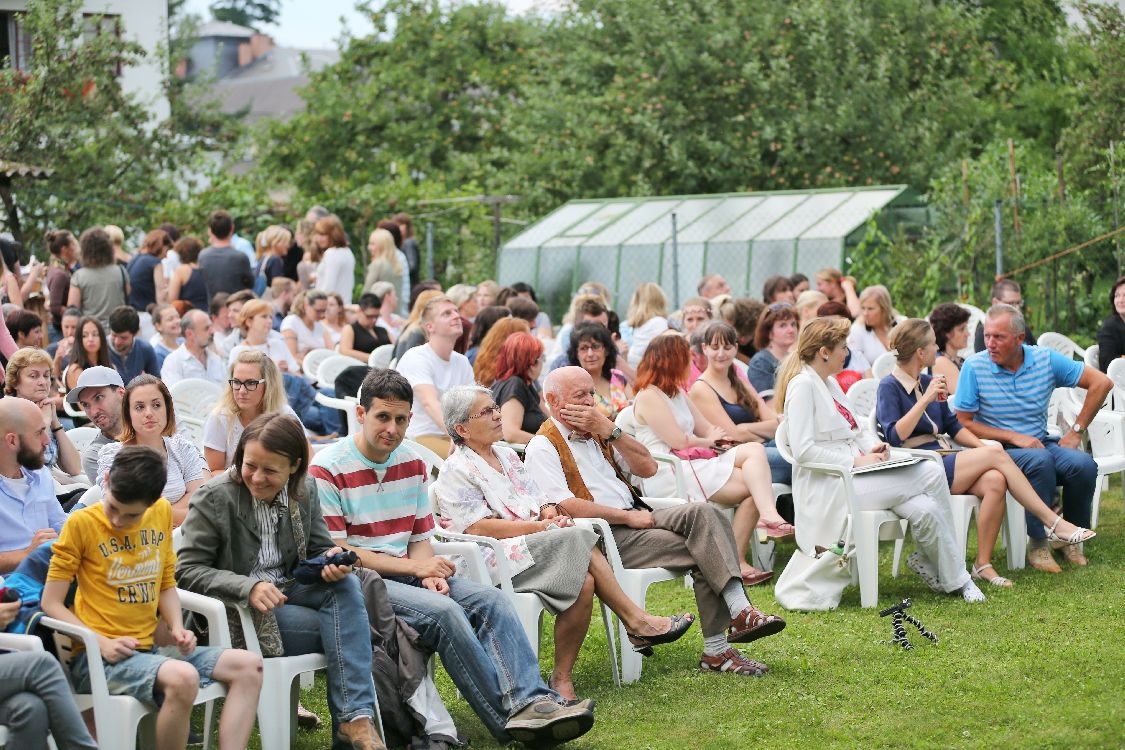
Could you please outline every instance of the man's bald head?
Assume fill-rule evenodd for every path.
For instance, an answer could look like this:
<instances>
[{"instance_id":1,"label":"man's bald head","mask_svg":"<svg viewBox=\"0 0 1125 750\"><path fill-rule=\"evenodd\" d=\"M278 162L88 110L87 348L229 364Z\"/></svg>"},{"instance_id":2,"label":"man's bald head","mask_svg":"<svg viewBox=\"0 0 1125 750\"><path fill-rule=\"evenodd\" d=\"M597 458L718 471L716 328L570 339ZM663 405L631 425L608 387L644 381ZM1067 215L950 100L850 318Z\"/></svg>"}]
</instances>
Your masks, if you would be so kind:
<instances>
[{"instance_id":1,"label":"man's bald head","mask_svg":"<svg viewBox=\"0 0 1125 750\"><path fill-rule=\"evenodd\" d=\"M0 400L0 435L6 435L10 433L22 434L29 431L32 426L43 421L42 412L31 401L16 397L6 397Z\"/></svg>"},{"instance_id":2,"label":"man's bald head","mask_svg":"<svg viewBox=\"0 0 1125 750\"><path fill-rule=\"evenodd\" d=\"M593 383L591 376L584 368L577 366L564 366L551 371L547 376L544 383L544 395L552 394L558 397L564 396L573 389L588 382L591 387Z\"/></svg>"}]
</instances>

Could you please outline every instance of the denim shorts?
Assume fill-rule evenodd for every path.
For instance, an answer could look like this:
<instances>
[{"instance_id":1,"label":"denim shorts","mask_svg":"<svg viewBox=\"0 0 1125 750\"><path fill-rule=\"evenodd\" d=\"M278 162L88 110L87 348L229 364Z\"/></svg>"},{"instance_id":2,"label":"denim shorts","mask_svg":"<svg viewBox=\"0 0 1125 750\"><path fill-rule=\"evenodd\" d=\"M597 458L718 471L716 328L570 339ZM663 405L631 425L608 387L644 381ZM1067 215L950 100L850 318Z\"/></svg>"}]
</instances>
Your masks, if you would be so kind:
<instances>
[{"instance_id":1,"label":"denim shorts","mask_svg":"<svg viewBox=\"0 0 1125 750\"><path fill-rule=\"evenodd\" d=\"M155 688L157 672L163 663L172 659L189 662L200 674L200 687L206 687L212 683L211 675L219 658L226 649L217 647L198 646L188 655L182 655L177 646L163 646L147 651L140 651L114 664L102 661L110 694L130 696L150 705L160 706L164 697L156 693ZM74 656L69 665L78 692L84 693L90 690L89 672L86 651Z\"/></svg>"}]
</instances>

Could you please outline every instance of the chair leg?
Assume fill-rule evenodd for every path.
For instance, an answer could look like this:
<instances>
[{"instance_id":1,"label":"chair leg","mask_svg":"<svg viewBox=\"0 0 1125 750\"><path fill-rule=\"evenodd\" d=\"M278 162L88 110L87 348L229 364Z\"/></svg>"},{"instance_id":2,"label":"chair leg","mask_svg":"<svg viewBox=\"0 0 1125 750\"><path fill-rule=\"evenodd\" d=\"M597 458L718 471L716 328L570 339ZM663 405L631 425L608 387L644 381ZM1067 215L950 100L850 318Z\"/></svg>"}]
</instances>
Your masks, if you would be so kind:
<instances>
[{"instance_id":1,"label":"chair leg","mask_svg":"<svg viewBox=\"0 0 1125 750\"><path fill-rule=\"evenodd\" d=\"M615 687L620 687L622 683L620 671L618 664L617 649L616 639L614 633L614 620L615 616L603 602L601 602L601 608L603 624L605 628L610 662L613 681Z\"/></svg>"},{"instance_id":2,"label":"chair leg","mask_svg":"<svg viewBox=\"0 0 1125 750\"><path fill-rule=\"evenodd\" d=\"M867 523L862 520L853 519L853 530L855 541L855 549L854 554L858 571L861 600L861 606L866 608L875 607L878 600L878 553L879 531L877 523Z\"/></svg>"},{"instance_id":3,"label":"chair leg","mask_svg":"<svg viewBox=\"0 0 1125 750\"><path fill-rule=\"evenodd\" d=\"M1015 570L1023 569L1026 564L1027 533L1025 512L1022 506L1017 503L1010 493L1006 493L1006 499L1005 518L1007 546L1007 554L1008 570Z\"/></svg>"}]
</instances>

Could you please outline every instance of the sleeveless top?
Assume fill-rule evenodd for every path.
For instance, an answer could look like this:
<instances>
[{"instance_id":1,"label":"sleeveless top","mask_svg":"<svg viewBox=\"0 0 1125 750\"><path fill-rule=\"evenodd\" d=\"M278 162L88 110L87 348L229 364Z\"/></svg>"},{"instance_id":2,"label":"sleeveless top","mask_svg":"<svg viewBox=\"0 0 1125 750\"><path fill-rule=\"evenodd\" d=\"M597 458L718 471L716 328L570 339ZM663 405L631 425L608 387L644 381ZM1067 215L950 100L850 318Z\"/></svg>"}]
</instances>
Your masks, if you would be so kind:
<instances>
[{"instance_id":1,"label":"sleeveless top","mask_svg":"<svg viewBox=\"0 0 1125 750\"><path fill-rule=\"evenodd\" d=\"M210 301L208 297L206 284L201 270L197 267L192 269L188 280L182 284L180 291L180 299L190 303L194 309L209 312Z\"/></svg>"},{"instance_id":2,"label":"sleeveless top","mask_svg":"<svg viewBox=\"0 0 1125 750\"><path fill-rule=\"evenodd\" d=\"M724 399L713 386L705 381L700 380L714 392L726 414L735 425L751 423L756 421L747 409L742 405L738 403L731 403Z\"/></svg>"},{"instance_id":3,"label":"sleeveless top","mask_svg":"<svg viewBox=\"0 0 1125 750\"><path fill-rule=\"evenodd\" d=\"M383 327L375 326L375 336L365 328L357 323L354 322L350 324L354 334L353 348L359 351L369 354L375 350L378 346L391 343L388 335Z\"/></svg>"}]
</instances>

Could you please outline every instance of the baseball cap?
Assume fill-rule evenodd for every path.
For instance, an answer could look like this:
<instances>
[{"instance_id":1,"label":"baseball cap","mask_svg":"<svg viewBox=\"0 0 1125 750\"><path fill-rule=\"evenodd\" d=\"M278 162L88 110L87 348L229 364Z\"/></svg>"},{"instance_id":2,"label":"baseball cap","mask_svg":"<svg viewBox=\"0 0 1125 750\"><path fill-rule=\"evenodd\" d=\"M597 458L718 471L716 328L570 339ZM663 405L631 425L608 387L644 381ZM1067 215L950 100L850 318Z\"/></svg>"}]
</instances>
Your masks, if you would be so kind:
<instances>
[{"instance_id":1,"label":"baseball cap","mask_svg":"<svg viewBox=\"0 0 1125 750\"><path fill-rule=\"evenodd\" d=\"M120 374L113 368L102 366L95 366L83 370L78 379L76 386L67 393L66 398L67 403L77 405L80 394L85 388L114 386L123 388L124 384Z\"/></svg>"}]
</instances>

